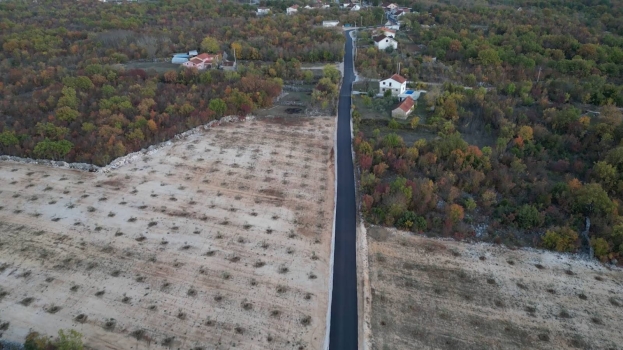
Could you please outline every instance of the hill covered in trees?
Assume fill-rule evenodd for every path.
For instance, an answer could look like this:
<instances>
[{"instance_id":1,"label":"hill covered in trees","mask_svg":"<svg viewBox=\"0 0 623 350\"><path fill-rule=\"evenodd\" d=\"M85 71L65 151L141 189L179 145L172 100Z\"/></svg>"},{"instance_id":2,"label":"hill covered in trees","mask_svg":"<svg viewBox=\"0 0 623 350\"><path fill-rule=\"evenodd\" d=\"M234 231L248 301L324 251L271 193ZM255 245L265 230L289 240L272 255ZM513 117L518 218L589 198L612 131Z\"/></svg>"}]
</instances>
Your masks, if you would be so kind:
<instances>
[{"instance_id":1,"label":"hill covered in trees","mask_svg":"<svg viewBox=\"0 0 623 350\"><path fill-rule=\"evenodd\" d=\"M412 4L419 12L404 16L403 30L398 33L399 49L392 53L360 48L357 59L358 69L369 77L391 74L401 62L401 74L413 81L446 82L441 86L427 85L428 93L418 101L420 108L412 121L380 125L377 121L361 120L355 146L362 171L361 180L363 207L370 221L416 231L427 231L460 238L484 238L497 242L537 245L560 251L577 251L583 243L580 233L585 229L585 217L591 218L590 241L597 256L606 261L623 256L623 217L620 213L623 199L623 87L623 1L572 1L562 2L508 1L488 4Z\"/></svg>"},{"instance_id":2,"label":"hill covered in trees","mask_svg":"<svg viewBox=\"0 0 623 350\"><path fill-rule=\"evenodd\" d=\"M21 156L93 163L102 166L117 157L167 139L178 133L227 114L245 115L258 108L268 107L280 93L284 79L302 79L301 62L336 61L342 59L344 39L342 33L318 27L313 16L288 16L284 14L255 18L254 9L246 5L194 0L137 2L118 4L94 1L47 1L31 2L9 1L0 3L0 69L3 73L0 79L0 153ZM252 61L239 66L238 71L209 71L179 70L174 65L164 69L154 62L154 69L133 67L135 62L169 61L172 54L200 48L232 55L235 48L237 58Z\"/></svg>"}]
</instances>

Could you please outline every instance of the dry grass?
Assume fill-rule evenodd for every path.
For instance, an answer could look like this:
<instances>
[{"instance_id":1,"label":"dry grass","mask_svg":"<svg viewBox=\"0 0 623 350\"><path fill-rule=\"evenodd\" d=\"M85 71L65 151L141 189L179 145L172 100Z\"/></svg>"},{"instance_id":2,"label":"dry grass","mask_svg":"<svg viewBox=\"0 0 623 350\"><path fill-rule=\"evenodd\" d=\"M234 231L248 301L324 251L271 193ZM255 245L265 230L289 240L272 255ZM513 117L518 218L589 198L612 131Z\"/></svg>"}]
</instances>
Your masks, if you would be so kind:
<instances>
[{"instance_id":1,"label":"dry grass","mask_svg":"<svg viewBox=\"0 0 623 350\"><path fill-rule=\"evenodd\" d=\"M542 251L526 250L510 250L500 246L435 240L383 228L368 228L369 261L372 298L372 349L567 349L571 348L592 349L619 349L623 341L620 326L623 322L623 310L618 300L623 296L623 272L619 269L608 269L596 262L589 262L579 258Z\"/></svg>"}]
</instances>

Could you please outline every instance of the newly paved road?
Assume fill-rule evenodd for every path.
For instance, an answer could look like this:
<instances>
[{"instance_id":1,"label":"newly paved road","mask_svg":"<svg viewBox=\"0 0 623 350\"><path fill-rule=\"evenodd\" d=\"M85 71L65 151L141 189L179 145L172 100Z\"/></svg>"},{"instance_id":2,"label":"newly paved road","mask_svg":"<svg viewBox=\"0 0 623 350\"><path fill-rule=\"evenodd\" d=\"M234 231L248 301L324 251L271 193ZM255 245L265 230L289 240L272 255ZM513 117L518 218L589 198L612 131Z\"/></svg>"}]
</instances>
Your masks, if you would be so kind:
<instances>
[{"instance_id":1,"label":"newly paved road","mask_svg":"<svg viewBox=\"0 0 623 350\"><path fill-rule=\"evenodd\" d=\"M330 340L330 350L357 350L358 338L357 282L356 263L356 213L355 190L353 161L351 150L351 140L350 117L352 83L354 79L352 49L352 40L348 32L345 32L346 40L344 63L344 76L339 99L337 141L337 207L335 228L334 265L333 287L331 313Z\"/></svg>"}]
</instances>

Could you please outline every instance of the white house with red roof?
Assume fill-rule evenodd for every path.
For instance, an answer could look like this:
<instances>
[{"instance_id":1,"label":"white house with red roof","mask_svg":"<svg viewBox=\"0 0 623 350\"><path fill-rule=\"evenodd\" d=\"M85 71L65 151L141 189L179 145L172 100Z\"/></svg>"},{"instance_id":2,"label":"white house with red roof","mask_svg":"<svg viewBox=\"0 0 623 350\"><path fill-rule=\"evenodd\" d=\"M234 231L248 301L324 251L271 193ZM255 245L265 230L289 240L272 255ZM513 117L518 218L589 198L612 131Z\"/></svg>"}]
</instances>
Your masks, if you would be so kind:
<instances>
[{"instance_id":1,"label":"white house with red roof","mask_svg":"<svg viewBox=\"0 0 623 350\"><path fill-rule=\"evenodd\" d=\"M387 90L391 91L392 96L397 96L404 93L406 90L406 86L407 80L403 77L397 74L393 74L390 78L380 81L379 82L379 88L380 94L384 94Z\"/></svg>"},{"instance_id":2,"label":"white house with red roof","mask_svg":"<svg viewBox=\"0 0 623 350\"><path fill-rule=\"evenodd\" d=\"M296 4L291 6L286 9L286 12L288 15L295 14L298 12L298 7L300 7Z\"/></svg>"},{"instance_id":3,"label":"white house with red roof","mask_svg":"<svg viewBox=\"0 0 623 350\"><path fill-rule=\"evenodd\" d=\"M393 49L397 49L398 44L396 40L383 34L375 37L373 37L375 47L376 47L380 50L384 50L388 48L388 47L392 47Z\"/></svg>"},{"instance_id":4,"label":"white house with red roof","mask_svg":"<svg viewBox=\"0 0 623 350\"><path fill-rule=\"evenodd\" d=\"M218 64L220 60L221 56L220 54L213 54L203 53L196 56L181 64L185 67L190 68L196 68L200 70L211 68L215 68Z\"/></svg>"}]
</instances>

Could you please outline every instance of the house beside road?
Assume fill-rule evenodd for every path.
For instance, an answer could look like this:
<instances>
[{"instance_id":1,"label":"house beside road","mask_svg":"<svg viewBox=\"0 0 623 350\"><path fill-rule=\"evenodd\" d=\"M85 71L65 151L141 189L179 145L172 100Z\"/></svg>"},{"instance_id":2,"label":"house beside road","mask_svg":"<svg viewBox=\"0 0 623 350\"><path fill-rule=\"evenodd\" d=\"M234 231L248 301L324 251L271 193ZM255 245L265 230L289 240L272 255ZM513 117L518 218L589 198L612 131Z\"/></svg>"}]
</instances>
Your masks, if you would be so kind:
<instances>
[{"instance_id":1,"label":"house beside road","mask_svg":"<svg viewBox=\"0 0 623 350\"><path fill-rule=\"evenodd\" d=\"M373 37L375 48L376 46L378 50L384 50L388 48L388 47L392 47L393 49L397 49L398 44L396 40L383 34L375 37Z\"/></svg>"},{"instance_id":2,"label":"house beside road","mask_svg":"<svg viewBox=\"0 0 623 350\"><path fill-rule=\"evenodd\" d=\"M181 65L187 68L196 68L199 70L210 68L216 68L221 60L221 54L211 54L203 53L201 54L189 59L189 60Z\"/></svg>"},{"instance_id":3,"label":"house beside road","mask_svg":"<svg viewBox=\"0 0 623 350\"><path fill-rule=\"evenodd\" d=\"M407 80L403 77L397 74L393 74L390 78L380 81L379 82L379 88L380 94L384 94L387 90L391 91L392 96L397 96L404 93L406 90L406 86Z\"/></svg>"},{"instance_id":4,"label":"house beside road","mask_svg":"<svg viewBox=\"0 0 623 350\"><path fill-rule=\"evenodd\" d=\"M323 27L334 27L338 26L339 22L340 21L323 21Z\"/></svg>"}]
</instances>

